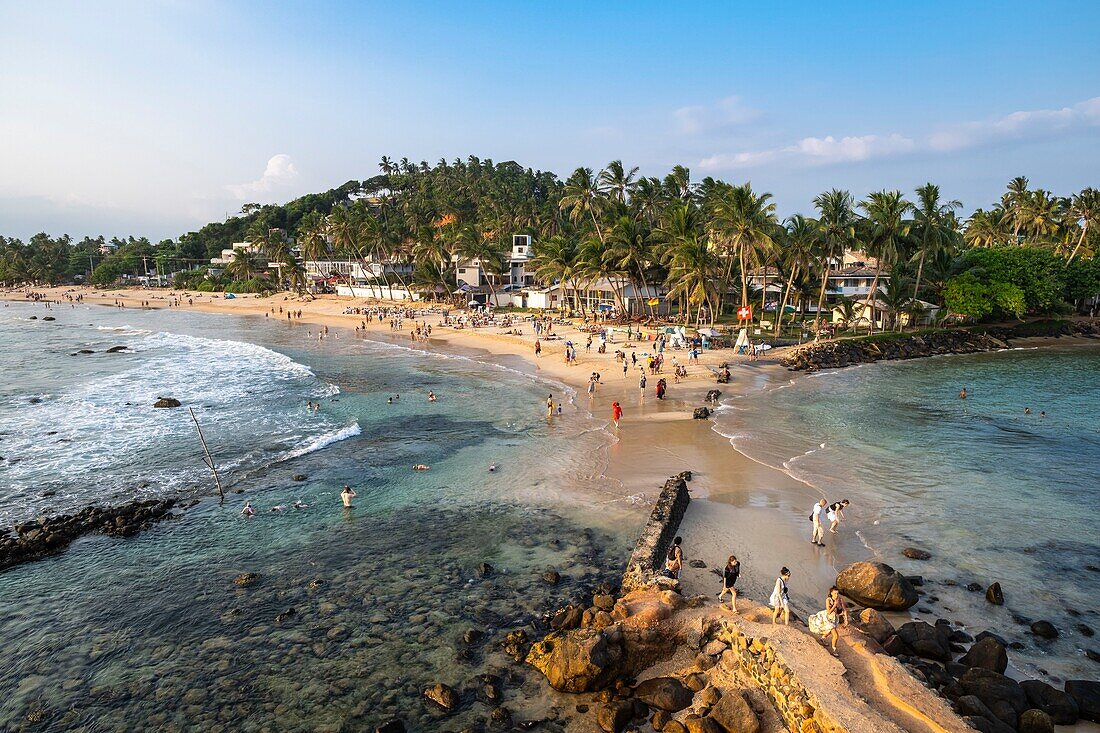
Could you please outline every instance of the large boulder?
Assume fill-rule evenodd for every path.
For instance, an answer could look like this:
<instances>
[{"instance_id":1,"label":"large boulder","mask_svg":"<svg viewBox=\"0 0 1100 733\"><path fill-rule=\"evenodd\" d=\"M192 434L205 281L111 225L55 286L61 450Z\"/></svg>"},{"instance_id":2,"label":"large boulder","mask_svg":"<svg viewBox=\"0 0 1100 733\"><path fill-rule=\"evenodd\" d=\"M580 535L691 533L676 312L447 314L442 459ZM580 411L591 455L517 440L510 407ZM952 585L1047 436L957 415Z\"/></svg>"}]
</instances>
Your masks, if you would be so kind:
<instances>
[{"instance_id":1,"label":"large boulder","mask_svg":"<svg viewBox=\"0 0 1100 733\"><path fill-rule=\"evenodd\" d=\"M646 703L652 708L673 712L677 712L691 705L694 693L689 689L678 679L671 677L657 677L639 683L634 690L634 697Z\"/></svg>"},{"instance_id":2,"label":"large boulder","mask_svg":"<svg viewBox=\"0 0 1100 733\"><path fill-rule=\"evenodd\" d=\"M759 733L760 723L755 713L739 691L731 690L723 695L716 704L712 707L708 717L716 722L728 733Z\"/></svg>"},{"instance_id":3,"label":"large boulder","mask_svg":"<svg viewBox=\"0 0 1100 733\"><path fill-rule=\"evenodd\" d=\"M1056 725L1071 725L1076 723L1079 717L1079 710L1078 705L1074 698L1066 692L1058 689L1040 680L1024 680L1020 684L1030 705L1035 708L1047 713Z\"/></svg>"},{"instance_id":4,"label":"large boulder","mask_svg":"<svg viewBox=\"0 0 1100 733\"><path fill-rule=\"evenodd\" d=\"M905 644L919 656L925 658L943 662L950 661L951 655L949 632L944 626L938 625L934 626L922 621L915 621L904 624L897 630L897 634Z\"/></svg>"},{"instance_id":5,"label":"large boulder","mask_svg":"<svg viewBox=\"0 0 1100 733\"><path fill-rule=\"evenodd\" d=\"M1074 699L1078 706L1080 718L1095 722L1100 722L1100 681L1070 680L1065 683L1065 691Z\"/></svg>"},{"instance_id":6,"label":"large boulder","mask_svg":"<svg viewBox=\"0 0 1100 733\"><path fill-rule=\"evenodd\" d=\"M888 565L877 562L857 562L848 566L838 575L836 585L844 595L861 605L878 610L897 611L905 610L916 604L918 600L917 592L911 583L901 574Z\"/></svg>"},{"instance_id":7,"label":"large boulder","mask_svg":"<svg viewBox=\"0 0 1100 733\"><path fill-rule=\"evenodd\" d=\"M603 704L597 708L596 721L599 728L607 733L622 733L634 716L634 706L630 701L618 700Z\"/></svg>"},{"instance_id":8,"label":"large boulder","mask_svg":"<svg viewBox=\"0 0 1100 733\"><path fill-rule=\"evenodd\" d=\"M460 704L460 697L456 691L448 685L442 683L438 683L427 688L423 692L423 696L444 710L450 712L455 710Z\"/></svg>"},{"instance_id":9,"label":"large boulder","mask_svg":"<svg viewBox=\"0 0 1100 733\"><path fill-rule=\"evenodd\" d=\"M972 667L959 680L960 684L965 692L970 695L974 695L995 713L999 713L1000 703L1007 703L1016 716L1022 714L1028 707L1026 695L1018 683L1011 679L994 671L976 667Z\"/></svg>"},{"instance_id":10,"label":"large boulder","mask_svg":"<svg viewBox=\"0 0 1100 733\"><path fill-rule=\"evenodd\" d=\"M989 603L996 605L1004 605L1005 601L1002 589L999 582L995 582L986 589L986 598Z\"/></svg>"},{"instance_id":11,"label":"large boulder","mask_svg":"<svg viewBox=\"0 0 1100 733\"><path fill-rule=\"evenodd\" d=\"M526 657L526 662L544 674L551 686L560 691L577 693L603 689L617 677L622 667L624 655L620 644L612 642L608 635L595 629L577 629L569 631L552 632L542 640L532 645Z\"/></svg>"},{"instance_id":12,"label":"large boulder","mask_svg":"<svg viewBox=\"0 0 1100 733\"><path fill-rule=\"evenodd\" d=\"M1002 674L1006 671L1008 662L1007 653L1003 644L993 637L985 637L974 644L964 656L959 659L960 663L969 667L977 667L987 669Z\"/></svg>"},{"instance_id":13,"label":"large boulder","mask_svg":"<svg viewBox=\"0 0 1100 733\"><path fill-rule=\"evenodd\" d=\"M177 399L169 397L160 397L153 405L154 408L176 408L181 406L181 402Z\"/></svg>"}]
</instances>

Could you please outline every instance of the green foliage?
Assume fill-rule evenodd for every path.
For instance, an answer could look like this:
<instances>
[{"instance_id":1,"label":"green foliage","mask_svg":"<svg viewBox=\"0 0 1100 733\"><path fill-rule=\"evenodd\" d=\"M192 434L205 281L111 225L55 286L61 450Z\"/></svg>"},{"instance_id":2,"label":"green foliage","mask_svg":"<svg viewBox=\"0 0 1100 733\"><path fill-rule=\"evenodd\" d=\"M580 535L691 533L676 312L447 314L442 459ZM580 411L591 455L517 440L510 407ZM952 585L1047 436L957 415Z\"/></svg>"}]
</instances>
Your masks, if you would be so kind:
<instances>
[{"instance_id":1,"label":"green foliage","mask_svg":"<svg viewBox=\"0 0 1100 733\"><path fill-rule=\"evenodd\" d=\"M1065 277L1066 267L1065 258L1047 250L1029 247L998 247L998 248L968 250L962 258L962 268L974 271L987 283L1000 282L1011 283L1021 288L1025 295L1028 312L1043 312L1048 311L1065 300L1066 281Z\"/></svg>"},{"instance_id":2,"label":"green foliage","mask_svg":"<svg viewBox=\"0 0 1100 733\"><path fill-rule=\"evenodd\" d=\"M1027 312L1026 295L1023 289L1014 284L1001 281L983 282L974 272L968 272L950 281L945 289L944 295L945 305L951 312L980 320L992 315L1003 317L1009 316L1020 318Z\"/></svg>"}]
</instances>

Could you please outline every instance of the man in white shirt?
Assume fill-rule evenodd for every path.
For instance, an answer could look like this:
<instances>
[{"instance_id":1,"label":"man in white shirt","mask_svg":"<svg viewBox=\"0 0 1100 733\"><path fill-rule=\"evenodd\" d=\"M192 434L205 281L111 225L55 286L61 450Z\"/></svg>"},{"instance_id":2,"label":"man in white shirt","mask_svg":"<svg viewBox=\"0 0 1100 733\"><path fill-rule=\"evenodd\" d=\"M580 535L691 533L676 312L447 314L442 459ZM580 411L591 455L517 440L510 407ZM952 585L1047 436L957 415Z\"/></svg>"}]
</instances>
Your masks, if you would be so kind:
<instances>
[{"instance_id":1,"label":"man in white shirt","mask_svg":"<svg viewBox=\"0 0 1100 733\"><path fill-rule=\"evenodd\" d=\"M814 505L811 517L813 527L812 532L811 543L824 547L824 525L823 520L824 510L827 503L826 499L822 498Z\"/></svg>"}]
</instances>

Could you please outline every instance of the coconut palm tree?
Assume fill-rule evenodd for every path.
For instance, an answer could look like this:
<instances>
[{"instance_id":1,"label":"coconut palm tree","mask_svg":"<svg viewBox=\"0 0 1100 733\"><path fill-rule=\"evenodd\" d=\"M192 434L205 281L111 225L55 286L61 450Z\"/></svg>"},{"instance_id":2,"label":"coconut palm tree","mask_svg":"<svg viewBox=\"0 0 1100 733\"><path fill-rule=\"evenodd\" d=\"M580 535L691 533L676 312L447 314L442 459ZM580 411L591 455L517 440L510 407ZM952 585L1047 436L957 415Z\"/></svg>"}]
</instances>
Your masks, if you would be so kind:
<instances>
[{"instance_id":1,"label":"coconut palm tree","mask_svg":"<svg viewBox=\"0 0 1100 733\"><path fill-rule=\"evenodd\" d=\"M580 167L576 169L566 182L559 207L562 211L567 212L570 219L575 225L590 219L600 242L604 242L604 235L599 222L608 205L608 199L604 197L600 190L598 179L589 168Z\"/></svg>"},{"instance_id":2,"label":"coconut palm tree","mask_svg":"<svg viewBox=\"0 0 1100 733\"><path fill-rule=\"evenodd\" d=\"M232 261L226 266L226 271L235 281L242 281L251 279L255 277L262 271L259 263L255 255L251 252L242 248L234 249Z\"/></svg>"},{"instance_id":3,"label":"coconut palm tree","mask_svg":"<svg viewBox=\"0 0 1100 733\"><path fill-rule=\"evenodd\" d=\"M1010 234L1006 228L1006 224L1009 218L1005 211L999 207L995 207L991 210L987 211L981 208L976 209L967 220L963 233L963 241L971 247L992 247L1007 243Z\"/></svg>"},{"instance_id":4,"label":"coconut palm tree","mask_svg":"<svg viewBox=\"0 0 1100 733\"><path fill-rule=\"evenodd\" d=\"M892 329L898 325L898 314L905 312L914 300L909 294L909 283L904 277L896 276L888 280L883 291L879 294L877 299L883 303L886 315L884 326L888 331Z\"/></svg>"},{"instance_id":5,"label":"coconut palm tree","mask_svg":"<svg viewBox=\"0 0 1100 733\"><path fill-rule=\"evenodd\" d=\"M598 183L600 191L610 200L619 204L627 204L636 185L635 178L639 170L638 166L626 171L620 160L613 160L598 176Z\"/></svg>"},{"instance_id":6,"label":"coconut palm tree","mask_svg":"<svg viewBox=\"0 0 1100 733\"><path fill-rule=\"evenodd\" d=\"M630 279L640 286L644 301L650 297L650 291L645 272L654 258L654 237L652 229L645 221L629 216L621 216L615 222L608 236L608 256L624 271L630 273ZM634 273L639 277L634 280Z\"/></svg>"},{"instance_id":7,"label":"coconut palm tree","mask_svg":"<svg viewBox=\"0 0 1100 733\"><path fill-rule=\"evenodd\" d=\"M835 309L840 312L840 316L846 326L850 328L854 323L857 317L856 306L857 301L853 298L843 295L838 297Z\"/></svg>"},{"instance_id":8,"label":"coconut palm tree","mask_svg":"<svg viewBox=\"0 0 1100 733\"><path fill-rule=\"evenodd\" d=\"M777 336L780 332L783 318L795 280L799 275L808 270L814 260L816 249L822 234L819 222L815 219L796 214L786 220L782 238L782 255L789 275L777 315L774 332Z\"/></svg>"},{"instance_id":9,"label":"coconut palm tree","mask_svg":"<svg viewBox=\"0 0 1100 733\"><path fill-rule=\"evenodd\" d=\"M705 237L699 232L687 232L677 236L671 243L668 255L670 297L683 296L689 305L696 308L696 324L700 325L703 306L709 311L709 322L713 323L719 294L714 281L715 276L720 272L721 264Z\"/></svg>"},{"instance_id":10,"label":"coconut palm tree","mask_svg":"<svg viewBox=\"0 0 1100 733\"><path fill-rule=\"evenodd\" d=\"M854 200L849 192L837 189L833 189L816 196L812 202L818 210L821 235L817 242L817 257L821 271L821 281L814 324L815 340L818 333L828 279L833 261L842 259L845 251L855 242L855 230L858 219L854 209Z\"/></svg>"},{"instance_id":11,"label":"coconut palm tree","mask_svg":"<svg viewBox=\"0 0 1100 733\"><path fill-rule=\"evenodd\" d=\"M1073 196L1069 209L1070 216L1080 222L1080 235L1068 259L1067 264L1075 258L1087 238L1090 228L1100 228L1100 191L1090 187Z\"/></svg>"},{"instance_id":12,"label":"coconut palm tree","mask_svg":"<svg viewBox=\"0 0 1100 733\"><path fill-rule=\"evenodd\" d=\"M935 256L940 252L953 248L959 240L958 233L954 226L953 211L963 206L958 200L940 201L940 187L932 183L927 183L916 189L918 202L913 206L914 218L911 235L916 243L917 249L914 257L918 260L918 265L912 298L917 299L926 258L930 256Z\"/></svg>"},{"instance_id":13,"label":"coconut palm tree","mask_svg":"<svg viewBox=\"0 0 1100 733\"><path fill-rule=\"evenodd\" d=\"M748 278L750 265L763 265L776 247L774 237L779 229L771 193L756 194L751 187L751 182L740 186L724 185L715 190L710 209L712 225L727 248L728 265L726 275L727 281L731 275L734 257L739 264L741 283L741 306L748 306Z\"/></svg>"},{"instance_id":14,"label":"coconut palm tree","mask_svg":"<svg viewBox=\"0 0 1100 733\"><path fill-rule=\"evenodd\" d=\"M574 240L557 235L536 244L535 253L531 260L537 278L544 282L551 283L557 282L561 284L563 298L562 303L563 309L565 305L564 296L566 287L572 287L574 295L574 308L585 314L584 304L579 298L579 280L582 269L579 248Z\"/></svg>"},{"instance_id":15,"label":"coconut palm tree","mask_svg":"<svg viewBox=\"0 0 1100 733\"><path fill-rule=\"evenodd\" d=\"M280 269L281 275L287 282L289 289L299 293L305 291L306 281L306 275L305 270L300 260L292 253L288 250L284 254Z\"/></svg>"},{"instance_id":16,"label":"coconut palm tree","mask_svg":"<svg viewBox=\"0 0 1100 733\"><path fill-rule=\"evenodd\" d=\"M1028 188L1029 182L1025 176L1019 176L1012 179L1008 184L1006 193L1002 195L1001 204L1012 226L1012 236L1015 243L1019 244L1019 232L1026 217L1025 209L1031 197L1031 193Z\"/></svg>"},{"instance_id":17,"label":"coconut palm tree","mask_svg":"<svg viewBox=\"0 0 1100 733\"><path fill-rule=\"evenodd\" d=\"M474 225L465 225L459 232L457 243L457 254L465 260L479 262L489 288L491 297L494 305L496 304L495 290L493 282L494 278L498 276L503 266L504 254L502 247L490 237L487 236Z\"/></svg>"},{"instance_id":18,"label":"coconut palm tree","mask_svg":"<svg viewBox=\"0 0 1100 733\"><path fill-rule=\"evenodd\" d=\"M866 306L869 311L873 306L873 301L879 297L878 286L883 269L891 269L898 258L901 247L910 230L911 222L905 217L911 208L911 204L905 200L901 191L884 191L870 193L867 198L858 204L865 214L863 230L866 237L866 252L876 259L875 275L866 300ZM874 318L871 317L869 332L874 329Z\"/></svg>"},{"instance_id":19,"label":"coconut palm tree","mask_svg":"<svg viewBox=\"0 0 1100 733\"><path fill-rule=\"evenodd\" d=\"M324 217L318 212L309 212L299 223L297 241L302 258L307 262L314 262L315 268L319 271L318 261L331 257L331 245L328 238L328 224Z\"/></svg>"}]
</instances>

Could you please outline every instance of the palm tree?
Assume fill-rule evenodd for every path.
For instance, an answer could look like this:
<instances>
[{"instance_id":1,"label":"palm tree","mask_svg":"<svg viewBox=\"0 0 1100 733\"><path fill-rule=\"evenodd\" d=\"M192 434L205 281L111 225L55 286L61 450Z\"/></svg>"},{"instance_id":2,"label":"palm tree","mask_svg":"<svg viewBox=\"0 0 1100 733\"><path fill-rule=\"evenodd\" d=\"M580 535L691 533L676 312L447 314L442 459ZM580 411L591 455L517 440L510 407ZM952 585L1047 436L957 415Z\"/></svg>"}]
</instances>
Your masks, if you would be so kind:
<instances>
[{"instance_id":1,"label":"palm tree","mask_svg":"<svg viewBox=\"0 0 1100 733\"><path fill-rule=\"evenodd\" d=\"M305 270L301 262L288 250L284 255L280 269L282 276L286 279L289 289L294 291L300 293L305 289L306 281L306 277Z\"/></svg>"},{"instance_id":2,"label":"palm tree","mask_svg":"<svg viewBox=\"0 0 1100 733\"><path fill-rule=\"evenodd\" d=\"M1018 236L1025 217L1024 209L1031 197L1031 193L1028 188L1029 182L1025 176L1019 176L1012 179L1008 184L1006 193L1002 195L1001 204L1013 226L1012 237L1019 244Z\"/></svg>"},{"instance_id":3,"label":"palm tree","mask_svg":"<svg viewBox=\"0 0 1100 733\"><path fill-rule=\"evenodd\" d=\"M851 327L856 318L856 300L850 297L842 295L838 297L835 310L839 310L841 318L847 327Z\"/></svg>"},{"instance_id":4,"label":"palm tree","mask_svg":"<svg viewBox=\"0 0 1100 733\"><path fill-rule=\"evenodd\" d=\"M609 234L607 255L623 270L631 273L631 281L635 272L638 276L636 283L641 287L643 301L650 297L650 291L645 272L653 258L654 243L652 230L644 221L627 216L617 218Z\"/></svg>"},{"instance_id":5,"label":"palm tree","mask_svg":"<svg viewBox=\"0 0 1100 733\"><path fill-rule=\"evenodd\" d=\"M482 232L475 225L467 225L461 229L458 238L457 255L468 261L477 261L485 275L493 303L496 304L495 290L493 280L503 267L504 257L503 251L499 244Z\"/></svg>"},{"instance_id":6,"label":"palm tree","mask_svg":"<svg viewBox=\"0 0 1100 733\"><path fill-rule=\"evenodd\" d=\"M559 204L560 209L567 212L571 221L575 224L579 224L583 221L590 218L600 242L604 242L604 236L599 223L600 217L607 207L608 200L601 194L597 178L593 174L591 169L582 167L576 169L570 178L566 181L563 194Z\"/></svg>"},{"instance_id":7,"label":"palm tree","mask_svg":"<svg viewBox=\"0 0 1100 733\"><path fill-rule=\"evenodd\" d=\"M817 242L817 253L821 271L821 281L814 324L815 340L818 333L828 279L832 261L842 259L845 252L855 240L855 231L857 216L854 210L854 200L849 192L837 189L833 189L816 196L812 202L818 210L821 235Z\"/></svg>"},{"instance_id":8,"label":"palm tree","mask_svg":"<svg viewBox=\"0 0 1100 733\"><path fill-rule=\"evenodd\" d=\"M563 309L565 304L564 296L566 287L572 287L574 295L574 308L585 314L584 303L579 298L579 277L581 273L580 253L575 241L558 235L539 242L531 262L535 269L536 277L545 282L551 283L556 282L560 283L562 291L562 303Z\"/></svg>"},{"instance_id":9,"label":"palm tree","mask_svg":"<svg viewBox=\"0 0 1100 733\"><path fill-rule=\"evenodd\" d=\"M878 299L882 301L885 308L887 318L884 327L893 329L897 324L897 317L899 313L903 312L910 306L914 299L908 294L908 282L903 278L899 276L890 278L887 282L883 291L879 294ZM873 309L871 313L873 323Z\"/></svg>"},{"instance_id":10,"label":"palm tree","mask_svg":"<svg viewBox=\"0 0 1100 733\"><path fill-rule=\"evenodd\" d=\"M312 212L304 217L299 223L297 241L303 259L307 262L313 262L316 269L321 271L317 263L323 259L328 259L331 254L331 246L329 242L327 232L328 226L324 217L318 212Z\"/></svg>"},{"instance_id":11,"label":"palm tree","mask_svg":"<svg viewBox=\"0 0 1100 733\"><path fill-rule=\"evenodd\" d=\"M638 167L632 167L628 173L620 160L613 160L598 176L599 190L612 201L624 205L628 203L635 186L635 177L639 171Z\"/></svg>"},{"instance_id":12,"label":"palm tree","mask_svg":"<svg viewBox=\"0 0 1100 733\"><path fill-rule=\"evenodd\" d=\"M258 275L261 270L255 256L247 250L242 248L234 249L232 261L226 266L226 272L237 281L249 280Z\"/></svg>"},{"instance_id":13,"label":"palm tree","mask_svg":"<svg viewBox=\"0 0 1100 733\"><path fill-rule=\"evenodd\" d=\"M1086 240L1090 227L1100 227L1100 191L1090 187L1073 196L1069 209L1070 215L1075 219L1080 221L1081 232L1076 244L1069 257L1066 264L1071 263Z\"/></svg>"},{"instance_id":14,"label":"palm tree","mask_svg":"<svg viewBox=\"0 0 1100 733\"><path fill-rule=\"evenodd\" d=\"M908 235L912 223L904 217L911 208L911 204L905 200L901 191L883 191L870 193L860 205L866 216L864 229L866 234L866 251L877 260L875 274L865 305L869 310L873 308L873 301L879 297L878 286L883 269L890 269L898 258L903 241ZM869 332L873 332L874 321L873 314L870 323Z\"/></svg>"},{"instance_id":15,"label":"palm tree","mask_svg":"<svg viewBox=\"0 0 1100 733\"><path fill-rule=\"evenodd\" d=\"M729 250L726 254L729 258L726 279L731 275L734 254L740 266L741 288L741 306L748 306L748 277L750 264L762 264L767 260L769 252L775 248L773 236L777 233L778 224L775 212L775 204L770 202L772 196L769 192L758 195L752 190L750 182L740 186L723 186L715 191L711 211L713 226Z\"/></svg>"},{"instance_id":16,"label":"palm tree","mask_svg":"<svg viewBox=\"0 0 1100 733\"><path fill-rule=\"evenodd\" d=\"M782 240L782 252L789 275L777 315L774 332L777 336L780 332L782 322L795 279L810 267L822 233L819 222L815 219L798 214L787 219Z\"/></svg>"},{"instance_id":17,"label":"palm tree","mask_svg":"<svg viewBox=\"0 0 1100 733\"><path fill-rule=\"evenodd\" d=\"M953 211L962 206L961 202L956 200L940 202L940 187L932 183L927 183L916 190L918 202L913 208L914 220L911 233L917 244L918 265L912 299L917 299L926 258L953 247L958 242L958 233L954 227Z\"/></svg>"},{"instance_id":18,"label":"palm tree","mask_svg":"<svg viewBox=\"0 0 1100 733\"><path fill-rule=\"evenodd\" d=\"M704 236L698 232L687 232L677 236L673 241L668 254L670 297L684 296L688 304L696 308L696 324L700 325L702 307L706 306L710 316L709 321L713 324L718 297L718 292L714 282L714 277L720 270L721 264Z\"/></svg>"},{"instance_id":19,"label":"palm tree","mask_svg":"<svg viewBox=\"0 0 1100 733\"><path fill-rule=\"evenodd\" d=\"M968 219L963 234L964 242L972 247L994 247L1006 242L1009 234L1005 227L1008 217L1005 211L998 206L989 211L979 208L974 211Z\"/></svg>"}]
</instances>

